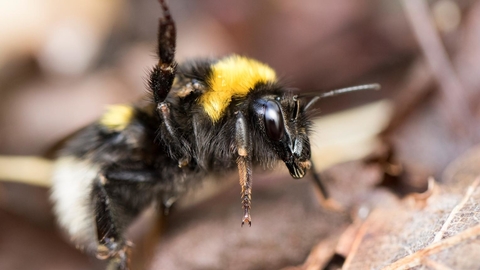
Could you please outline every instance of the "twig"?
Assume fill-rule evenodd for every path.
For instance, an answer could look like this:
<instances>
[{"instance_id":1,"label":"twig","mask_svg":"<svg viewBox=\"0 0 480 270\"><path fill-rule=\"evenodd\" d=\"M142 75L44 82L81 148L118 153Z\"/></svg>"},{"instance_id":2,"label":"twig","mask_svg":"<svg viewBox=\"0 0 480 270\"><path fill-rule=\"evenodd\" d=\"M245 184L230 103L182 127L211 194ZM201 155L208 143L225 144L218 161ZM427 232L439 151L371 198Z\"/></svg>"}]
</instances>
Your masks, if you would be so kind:
<instances>
[{"instance_id":1,"label":"twig","mask_svg":"<svg viewBox=\"0 0 480 270\"><path fill-rule=\"evenodd\" d=\"M332 236L323 240L313 248L303 265L302 265L297 269L307 270L324 269L328 262L333 256L335 253L335 247L339 240L340 233L336 234L332 234Z\"/></svg>"},{"instance_id":2,"label":"twig","mask_svg":"<svg viewBox=\"0 0 480 270\"><path fill-rule=\"evenodd\" d=\"M449 60L448 56L439 36L435 29L429 13L428 6L425 0L403 0L402 3L411 26L435 78L439 83L439 87L444 97L444 101L448 109L444 109L446 114L454 128L456 127L455 123L463 123L462 128L467 132L473 116L468 106L469 104L466 96L466 92L456 74Z\"/></svg>"},{"instance_id":3,"label":"twig","mask_svg":"<svg viewBox=\"0 0 480 270\"><path fill-rule=\"evenodd\" d=\"M353 258L355 258L357 253L358 253L360 246L367 232L370 228L371 224L367 219L360 227L353 242L349 253L342 267L342 269L349 269L352 262ZM376 216L378 212L374 211L371 215L370 213L369 219L372 220L376 220Z\"/></svg>"}]
</instances>

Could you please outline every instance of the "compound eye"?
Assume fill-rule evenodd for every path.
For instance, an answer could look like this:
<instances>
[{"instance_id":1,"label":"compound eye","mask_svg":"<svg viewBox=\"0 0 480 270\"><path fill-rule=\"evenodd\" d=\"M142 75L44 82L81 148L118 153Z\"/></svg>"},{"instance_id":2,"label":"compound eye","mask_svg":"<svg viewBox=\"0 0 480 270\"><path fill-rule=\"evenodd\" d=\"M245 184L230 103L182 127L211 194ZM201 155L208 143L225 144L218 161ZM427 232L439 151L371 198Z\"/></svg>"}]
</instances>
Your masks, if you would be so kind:
<instances>
[{"instance_id":1,"label":"compound eye","mask_svg":"<svg viewBox=\"0 0 480 270\"><path fill-rule=\"evenodd\" d=\"M281 140L284 135L284 122L281 111L279 106L276 102L272 101L267 101L265 105L265 110L264 119L266 131L267 136L272 140L277 141Z\"/></svg>"}]
</instances>

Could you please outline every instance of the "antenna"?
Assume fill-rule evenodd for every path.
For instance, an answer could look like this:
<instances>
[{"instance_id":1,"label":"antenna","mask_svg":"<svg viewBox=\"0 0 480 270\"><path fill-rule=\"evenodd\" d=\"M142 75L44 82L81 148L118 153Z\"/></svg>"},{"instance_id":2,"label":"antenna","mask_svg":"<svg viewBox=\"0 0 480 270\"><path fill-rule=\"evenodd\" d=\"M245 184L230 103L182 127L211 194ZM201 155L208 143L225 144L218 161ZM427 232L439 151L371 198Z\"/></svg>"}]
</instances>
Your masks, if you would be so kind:
<instances>
[{"instance_id":1,"label":"antenna","mask_svg":"<svg viewBox=\"0 0 480 270\"><path fill-rule=\"evenodd\" d=\"M381 88L380 84L376 83L372 84L368 84L349 87L337 89L324 93L321 94L317 97L321 98L335 96L341 94L355 91L372 90L380 90Z\"/></svg>"},{"instance_id":2,"label":"antenna","mask_svg":"<svg viewBox=\"0 0 480 270\"><path fill-rule=\"evenodd\" d=\"M368 90L380 90L381 88L380 84L376 83L372 83L374 84L367 84L349 87L332 90L315 96L306 106L305 109L306 110L319 100L319 99L327 97L330 97L350 92Z\"/></svg>"}]
</instances>

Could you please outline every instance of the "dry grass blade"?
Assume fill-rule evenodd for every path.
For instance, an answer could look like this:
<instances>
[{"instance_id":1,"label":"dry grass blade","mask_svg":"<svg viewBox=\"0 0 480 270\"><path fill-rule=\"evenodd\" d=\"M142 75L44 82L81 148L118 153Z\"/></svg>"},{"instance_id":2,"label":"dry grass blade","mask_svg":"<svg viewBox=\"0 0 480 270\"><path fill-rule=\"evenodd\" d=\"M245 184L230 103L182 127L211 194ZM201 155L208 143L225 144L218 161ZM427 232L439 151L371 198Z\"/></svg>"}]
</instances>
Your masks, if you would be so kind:
<instances>
[{"instance_id":1,"label":"dry grass blade","mask_svg":"<svg viewBox=\"0 0 480 270\"><path fill-rule=\"evenodd\" d=\"M16 182L32 185L46 187L50 187L50 176L53 165L51 161L39 157L27 156L23 157L19 156L0 156L0 180Z\"/></svg>"}]
</instances>

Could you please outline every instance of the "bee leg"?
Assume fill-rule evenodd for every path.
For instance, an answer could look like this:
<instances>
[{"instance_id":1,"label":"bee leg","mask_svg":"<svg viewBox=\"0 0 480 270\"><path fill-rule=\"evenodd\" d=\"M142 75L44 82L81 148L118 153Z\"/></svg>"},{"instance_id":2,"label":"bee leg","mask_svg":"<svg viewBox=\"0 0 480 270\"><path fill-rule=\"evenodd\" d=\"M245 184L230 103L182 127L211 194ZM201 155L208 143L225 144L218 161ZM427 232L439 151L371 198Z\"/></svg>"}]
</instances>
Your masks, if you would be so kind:
<instances>
[{"instance_id":1,"label":"bee leg","mask_svg":"<svg viewBox=\"0 0 480 270\"><path fill-rule=\"evenodd\" d=\"M325 186L322 181L322 179L320 175L316 170L313 160L310 160L311 164L311 170L313 178L313 180L319 192L322 197L322 200L326 200L329 199L329 195L327 190Z\"/></svg>"},{"instance_id":2,"label":"bee leg","mask_svg":"<svg viewBox=\"0 0 480 270\"><path fill-rule=\"evenodd\" d=\"M174 60L176 43L176 31L175 24L172 18L166 3L162 0L160 2L163 12L163 18L160 18L158 32L158 49L157 53L159 60L150 75L149 85L153 93L155 101L157 104L165 100L172 86L176 71L177 64Z\"/></svg>"},{"instance_id":3,"label":"bee leg","mask_svg":"<svg viewBox=\"0 0 480 270\"><path fill-rule=\"evenodd\" d=\"M250 148L250 141L249 139L247 122L245 118L241 112L238 112L236 122L235 138L238 156L237 160L237 164L239 172L239 179L241 187L241 193L243 213L242 226L247 222L251 227L251 218L250 213L251 205L252 183L252 172L251 157L249 156Z\"/></svg>"},{"instance_id":4,"label":"bee leg","mask_svg":"<svg viewBox=\"0 0 480 270\"><path fill-rule=\"evenodd\" d=\"M313 160L310 161L311 164L311 167L310 167L315 185L316 185L319 194L321 204L324 208L329 209L335 211L344 211L344 207L340 205L340 204L330 197L330 196L322 180L322 178L318 172L316 171L315 166Z\"/></svg>"},{"instance_id":5,"label":"bee leg","mask_svg":"<svg viewBox=\"0 0 480 270\"><path fill-rule=\"evenodd\" d=\"M157 112L162 121L161 128L165 130L162 134L169 134L168 138L161 138L167 145L172 146L169 151L171 156L179 161L179 167L186 166L190 161L190 149L188 149L188 144L185 139L176 132L177 126L171 115L170 109L171 105L166 99L172 87L176 72L177 64L175 61L176 35L176 29L175 24L171 16L169 9L164 0L159 0L163 13L163 18L160 18L158 32L158 49L157 53L159 60L150 75L149 84L151 90L152 90L155 102L157 104Z\"/></svg>"},{"instance_id":6,"label":"bee leg","mask_svg":"<svg viewBox=\"0 0 480 270\"><path fill-rule=\"evenodd\" d=\"M160 138L169 148L169 155L178 161L178 166L183 167L189 164L191 159L189 144L177 131L177 125L171 115L170 106L169 102L164 101L158 104L157 110L162 121L161 127L159 127L165 131L158 134L168 134L168 136L164 136Z\"/></svg>"},{"instance_id":7,"label":"bee leg","mask_svg":"<svg viewBox=\"0 0 480 270\"><path fill-rule=\"evenodd\" d=\"M97 251L97 258L102 259L110 259L109 268L121 270L128 270L128 246L117 227L113 215L111 207L111 200L104 186L106 179L103 175L100 175L94 186L93 191L95 210L95 220L97 232L97 238L99 245Z\"/></svg>"},{"instance_id":8,"label":"bee leg","mask_svg":"<svg viewBox=\"0 0 480 270\"><path fill-rule=\"evenodd\" d=\"M156 172L147 169L139 170L129 170L107 169L97 177L92 191L95 213L95 220L98 244L97 255L98 259L110 259L109 265L108 269L123 270L129 269L128 264L129 251L131 244L123 238L122 232L126 224L120 224L119 222L125 222L118 219L119 213L115 212L116 207L115 203L110 196L108 190L117 186L124 185L136 185L131 192L140 191L140 188L145 189L149 189L154 185L158 186L160 184L158 180L159 178ZM152 197L144 197L146 196L137 199L136 205L131 207L140 209L152 202Z\"/></svg>"}]
</instances>

